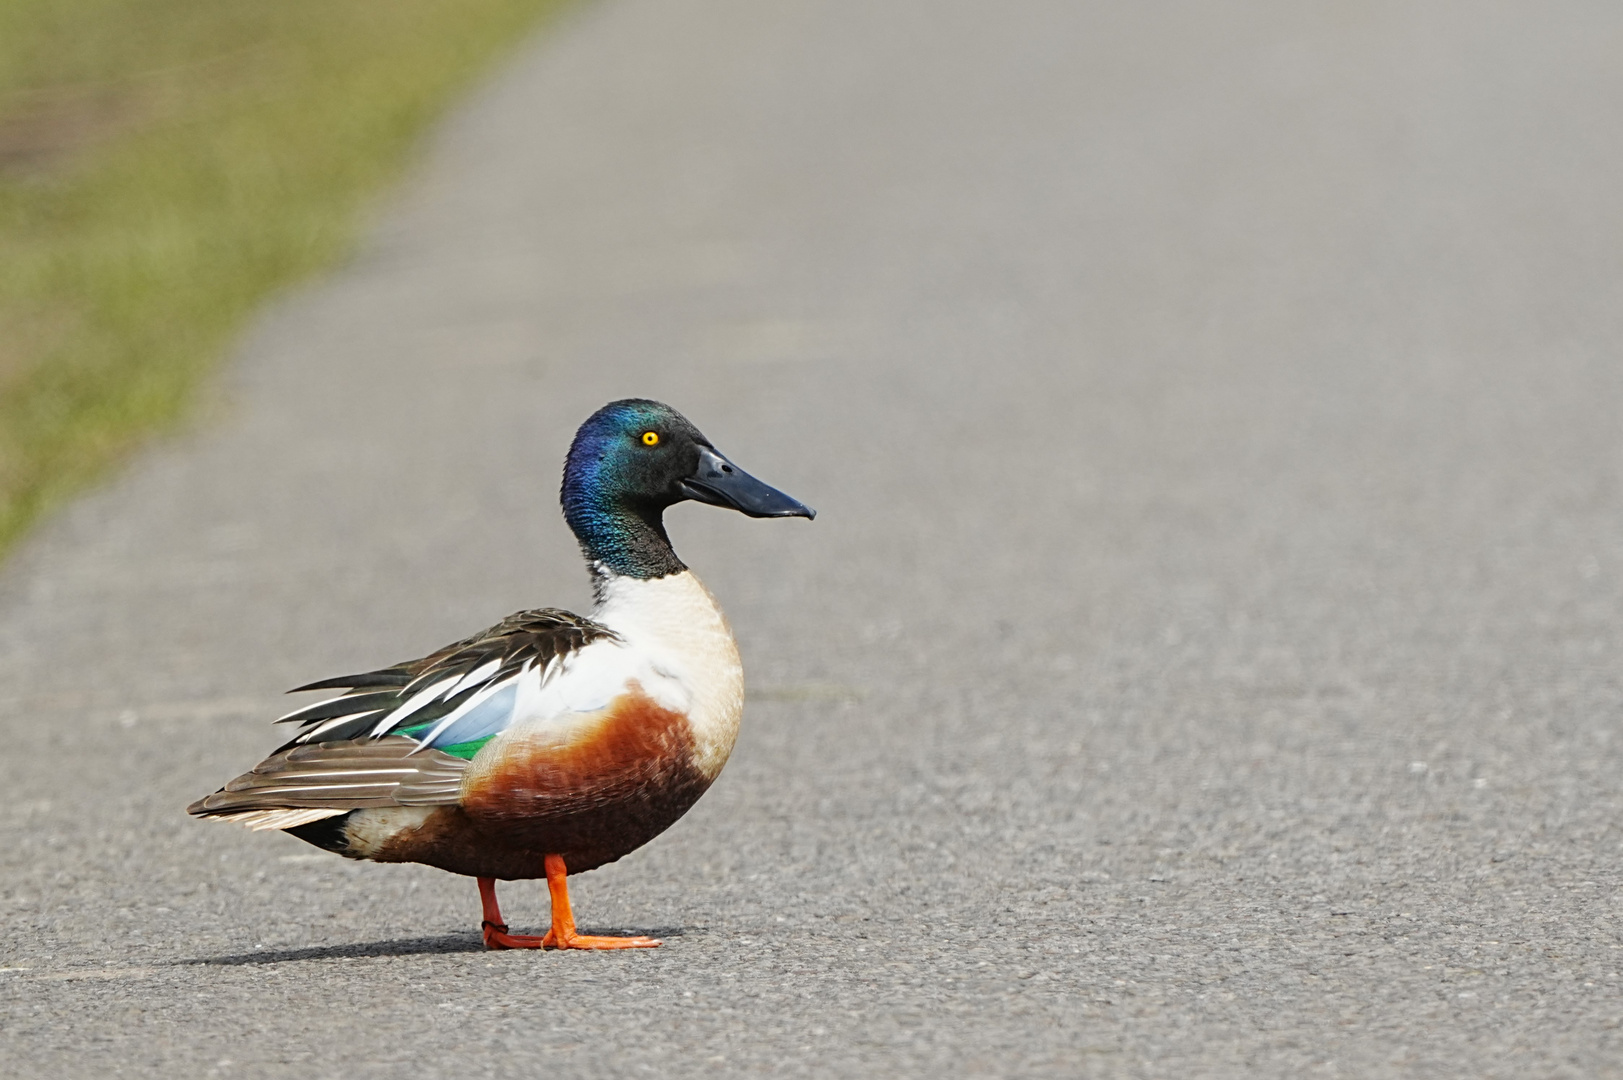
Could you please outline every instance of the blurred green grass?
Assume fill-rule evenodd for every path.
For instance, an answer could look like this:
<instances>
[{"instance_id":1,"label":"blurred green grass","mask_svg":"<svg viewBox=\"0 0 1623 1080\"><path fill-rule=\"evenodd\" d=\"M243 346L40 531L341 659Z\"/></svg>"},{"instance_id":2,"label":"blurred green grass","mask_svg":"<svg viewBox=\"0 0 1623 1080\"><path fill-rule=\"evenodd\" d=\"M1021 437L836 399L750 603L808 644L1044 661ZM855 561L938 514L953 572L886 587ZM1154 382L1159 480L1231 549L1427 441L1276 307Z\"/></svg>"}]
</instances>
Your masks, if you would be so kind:
<instances>
[{"instance_id":1,"label":"blurred green grass","mask_svg":"<svg viewBox=\"0 0 1623 1080\"><path fill-rule=\"evenodd\" d=\"M98 475L140 440L182 417L200 382L249 315L274 290L332 263L347 250L364 202L397 175L418 133L502 50L563 5L555 0L0 0L0 553L43 512Z\"/></svg>"}]
</instances>

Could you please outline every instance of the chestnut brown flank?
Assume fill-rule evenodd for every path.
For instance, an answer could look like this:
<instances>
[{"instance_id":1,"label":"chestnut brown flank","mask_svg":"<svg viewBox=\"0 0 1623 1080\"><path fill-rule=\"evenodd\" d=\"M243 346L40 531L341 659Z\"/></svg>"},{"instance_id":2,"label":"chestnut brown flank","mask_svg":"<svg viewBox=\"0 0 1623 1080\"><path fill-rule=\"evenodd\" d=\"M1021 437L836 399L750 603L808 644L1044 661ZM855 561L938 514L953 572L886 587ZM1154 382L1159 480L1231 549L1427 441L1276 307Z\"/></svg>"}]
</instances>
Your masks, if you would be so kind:
<instances>
[{"instance_id":1,"label":"chestnut brown flank","mask_svg":"<svg viewBox=\"0 0 1623 1080\"><path fill-rule=\"evenodd\" d=\"M417 861L462 874L510 879L544 877L543 859L548 853L561 855L571 873L588 870L627 855L674 823L708 787L709 781L692 765L694 742L686 716L658 705L634 684L589 726L565 740L544 732L498 737L488 761L478 756L470 768L462 807L439 807L420 828L391 839L374 858L383 861Z\"/></svg>"}]
</instances>

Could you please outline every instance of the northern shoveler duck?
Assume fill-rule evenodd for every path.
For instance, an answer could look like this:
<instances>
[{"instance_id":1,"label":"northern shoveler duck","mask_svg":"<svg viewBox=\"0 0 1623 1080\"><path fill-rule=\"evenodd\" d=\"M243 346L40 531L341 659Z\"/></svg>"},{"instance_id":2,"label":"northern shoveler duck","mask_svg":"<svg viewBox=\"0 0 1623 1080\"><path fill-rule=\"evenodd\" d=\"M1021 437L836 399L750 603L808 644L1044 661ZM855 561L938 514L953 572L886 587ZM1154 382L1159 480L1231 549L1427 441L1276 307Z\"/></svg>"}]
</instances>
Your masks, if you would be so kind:
<instances>
[{"instance_id":1,"label":"northern shoveler duck","mask_svg":"<svg viewBox=\"0 0 1623 1080\"><path fill-rule=\"evenodd\" d=\"M760 517L814 517L811 508L739 470L675 409L652 400L627 399L604 406L580 427L567 456L561 494L564 516L580 543L595 584L596 606L588 618L558 609L523 610L480 633L419 659L297 688L344 692L280 718L303 726L299 734L250 771L187 808L192 815L282 831L349 858L425 864L478 878L486 947L618 949L658 946L654 938L585 936L575 931L566 878L633 852L675 822L715 780L733 749L745 697L741 664L732 633L713 597L673 551L662 521L665 508L690 499ZM552 927L544 937L510 934L498 907L494 881L544 877L549 881Z\"/></svg>"}]
</instances>

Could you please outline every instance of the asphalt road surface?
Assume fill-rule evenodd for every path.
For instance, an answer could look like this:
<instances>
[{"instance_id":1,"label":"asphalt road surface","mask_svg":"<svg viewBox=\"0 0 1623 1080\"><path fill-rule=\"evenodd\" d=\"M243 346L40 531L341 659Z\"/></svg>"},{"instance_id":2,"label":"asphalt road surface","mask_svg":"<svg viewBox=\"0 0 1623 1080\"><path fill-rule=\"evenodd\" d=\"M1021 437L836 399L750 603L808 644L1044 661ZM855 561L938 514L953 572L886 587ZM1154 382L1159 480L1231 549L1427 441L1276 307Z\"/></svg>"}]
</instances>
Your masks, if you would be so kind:
<instances>
[{"instance_id":1,"label":"asphalt road surface","mask_svg":"<svg viewBox=\"0 0 1623 1080\"><path fill-rule=\"evenodd\" d=\"M348 267L274 306L241 346L200 421L40 529L0 581L0 694L5 746L0 1072L9 1077L1138 1076L1595 1076L1623 1074L1623 663L1623 8L1614 3L1079 3L1074 0L607 0L536 42L446 125ZM603 400L637 393L672 401L743 466L820 509L815 523L756 521L695 506L671 514L675 543L733 616L752 688L742 739L725 776L688 817L644 850L576 882L582 925L662 935L664 949L620 955L482 952L473 882L426 868L351 864L284 837L188 820L182 808L268 751L287 685L419 654L526 606L588 603L587 581L555 505L561 456L576 423ZM515 930L546 918L539 885L504 890Z\"/></svg>"}]
</instances>

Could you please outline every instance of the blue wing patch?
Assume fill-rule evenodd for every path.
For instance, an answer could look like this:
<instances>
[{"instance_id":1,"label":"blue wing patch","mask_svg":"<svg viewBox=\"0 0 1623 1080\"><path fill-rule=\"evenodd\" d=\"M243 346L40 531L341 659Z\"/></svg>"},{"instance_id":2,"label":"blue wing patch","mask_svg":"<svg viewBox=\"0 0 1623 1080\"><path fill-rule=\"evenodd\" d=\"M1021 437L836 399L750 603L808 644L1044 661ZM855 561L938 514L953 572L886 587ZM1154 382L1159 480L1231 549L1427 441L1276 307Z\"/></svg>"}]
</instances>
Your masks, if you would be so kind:
<instances>
[{"instance_id":1,"label":"blue wing patch","mask_svg":"<svg viewBox=\"0 0 1623 1080\"><path fill-rule=\"evenodd\" d=\"M518 694L518 678L512 678L502 687L459 715L454 714L442 719L398 729L398 733L417 738L424 748L434 748L453 755L470 758L491 738L511 725Z\"/></svg>"}]
</instances>

